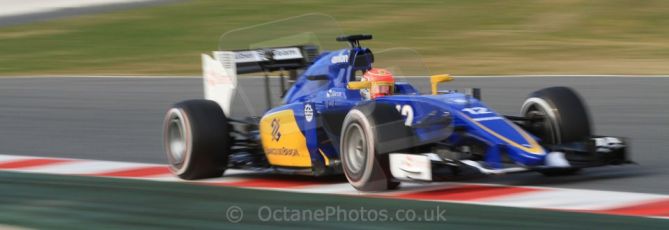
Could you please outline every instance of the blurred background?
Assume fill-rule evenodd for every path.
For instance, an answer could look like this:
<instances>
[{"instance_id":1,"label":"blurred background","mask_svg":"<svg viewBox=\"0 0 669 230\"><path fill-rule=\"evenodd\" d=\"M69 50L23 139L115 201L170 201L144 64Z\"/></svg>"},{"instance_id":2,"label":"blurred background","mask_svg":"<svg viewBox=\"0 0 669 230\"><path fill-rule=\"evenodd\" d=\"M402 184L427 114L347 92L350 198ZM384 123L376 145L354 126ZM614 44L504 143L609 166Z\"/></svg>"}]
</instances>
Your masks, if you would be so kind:
<instances>
[{"instance_id":1,"label":"blurred background","mask_svg":"<svg viewBox=\"0 0 669 230\"><path fill-rule=\"evenodd\" d=\"M423 55L428 66L435 72L445 72L458 75L549 74L669 74L669 0L551 0L547 1L527 0L499 1L492 0L400 1L311 1L307 0L293 1L250 0L246 1L198 0L143 1L123 0L58 0L54 1L14 0L2 0L0 10L0 75L70 74L103 75L200 75L199 54L216 49L218 36L228 30L292 16L316 12L333 15L346 33L373 33L376 39L365 44L378 50L393 47L412 47ZM16 16L36 9L57 11L29 16ZM85 5L88 10L76 9Z\"/></svg>"}]
</instances>

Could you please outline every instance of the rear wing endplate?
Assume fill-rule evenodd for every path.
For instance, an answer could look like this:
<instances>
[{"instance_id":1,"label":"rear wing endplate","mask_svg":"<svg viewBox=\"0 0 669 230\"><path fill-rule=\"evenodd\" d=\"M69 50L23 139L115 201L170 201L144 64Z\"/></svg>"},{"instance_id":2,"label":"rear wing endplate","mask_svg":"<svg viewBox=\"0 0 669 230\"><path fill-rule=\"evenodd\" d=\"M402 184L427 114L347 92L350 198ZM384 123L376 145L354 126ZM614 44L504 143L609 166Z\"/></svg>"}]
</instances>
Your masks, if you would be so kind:
<instances>
[{"instance_id":1,"label":"rear wing endplate","mask_svg":"<svg viewBox=\"0 0 669 230\"><path fill-rule=\"evenodd\" d=\"M202 64L204 84L204 93L205 99L211 100L217 102L227 116L230 116L230 108L235 95L238 84L237 81L237 75L242 74L262 72L268 72L284 70L288 71L293 70L303 69L309 66L319 54L318 46L305 45L303 46L266 48L246 50L226 51L213 51L213 57L206 54L202 54Z\"/></svg>"}]
</instances>

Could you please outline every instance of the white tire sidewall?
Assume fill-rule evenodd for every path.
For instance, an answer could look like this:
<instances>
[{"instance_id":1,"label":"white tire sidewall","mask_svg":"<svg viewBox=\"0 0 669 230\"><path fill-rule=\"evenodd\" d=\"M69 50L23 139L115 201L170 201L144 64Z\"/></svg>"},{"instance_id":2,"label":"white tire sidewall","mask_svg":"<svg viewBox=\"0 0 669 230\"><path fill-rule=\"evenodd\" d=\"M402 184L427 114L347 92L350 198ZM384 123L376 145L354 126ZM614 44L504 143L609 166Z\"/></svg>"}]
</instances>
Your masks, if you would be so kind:
<instances>
[{"instance_id":1,"label":"white tire sidewall","mask_svg":"<svg viewBox=\"0 0 669 230\"><path fill-rule=\"evenodd\" d=\"M365 165L363 169L363 173L359 180L353 181L349 179L349 183L355 187L363 187L365 183L369 181L372 173L375 159L375 140L373 130L373 128L363 112L356 109L354 109L349 112L344 120L344 124L348 126L348 125L352 119L357 119L358 123L361 127L367 141L367 148ZM342 157L347 157L347 153L344 153L345 149L347 149L344 145L346 136L342 135L341 142L340 150L343 152ZM347 167L346 164L351 161L345 158L343 167ZM344 127L343 134L347 133L347 127ZM347 170L344 170L348 180L349 176Z\"/></svg>"},{"instance_id":2,"label":"white tire sidewall","mask_svg":"<svg viewBox=\"0 0 669 230\"><path fill-rule=\"evenodd\" d=\"M556 109L552 106L545 100L541 98L537 97L532 97L527 99L526 99L521 108L521 115L525 115L532 106L535 105L541 107L546 113L554 129L555 143L561 143L561 132L560 128Z\"/></svg>"},{"instance_id":3,"label":"white tire sidewall","mask_svg":"<svg viewBox=\"0 0 669 230\"><path fill-rule=\"evenodd\" d=\"M183 157L183 162L180 168L175 167L174 163L169 161L169 168L174 174L178 175L182 175L187 171L190 164L192 153L192 130L191 125L189 121L187 113L185 113L183 109L179 108L171 108L166 114L164 121L164 128L163 126L164 134L164 146L168 159L172 159L172 153L170 153L171 150L168 135L168 129L170 124L173 117L177 117L181 123L182 131L181 129L182 134L185 139L185 153Z\"/></svg>"}]
</instances>

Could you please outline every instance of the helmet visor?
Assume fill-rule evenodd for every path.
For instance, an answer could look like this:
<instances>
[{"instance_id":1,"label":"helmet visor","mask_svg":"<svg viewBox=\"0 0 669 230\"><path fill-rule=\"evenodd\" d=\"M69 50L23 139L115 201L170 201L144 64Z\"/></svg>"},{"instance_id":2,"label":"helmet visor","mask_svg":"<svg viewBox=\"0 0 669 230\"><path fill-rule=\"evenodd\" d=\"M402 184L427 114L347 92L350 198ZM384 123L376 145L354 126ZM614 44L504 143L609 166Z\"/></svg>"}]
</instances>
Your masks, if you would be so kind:
<instances>
[{"instance_id":1,"label":"helmet visor","mask_svg":"<svg viewBox=\"0 0 669 230\"><path fill-rule=\"evenodd\" d=\"M385 96L392 95L394 91L394 85L391 83L376 83L371 86L371 93L373 98L375 98L381 96Z\"/></svg>"}]
</instances>

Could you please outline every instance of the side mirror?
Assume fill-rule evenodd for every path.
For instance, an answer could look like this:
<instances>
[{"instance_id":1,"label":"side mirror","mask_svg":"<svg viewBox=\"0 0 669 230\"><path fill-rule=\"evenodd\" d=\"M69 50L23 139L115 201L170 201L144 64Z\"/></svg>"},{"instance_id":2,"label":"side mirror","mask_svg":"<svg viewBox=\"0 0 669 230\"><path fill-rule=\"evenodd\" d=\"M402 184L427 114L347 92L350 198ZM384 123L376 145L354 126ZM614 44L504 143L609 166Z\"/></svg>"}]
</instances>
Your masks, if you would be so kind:
<instances>
[{"instance_id":1,"label":"side mirror","mask_svg":"<svg viewBox=\"0 0 669 230\"><path fill-rule=\"evenodd\" d=\"M328 80L330 79L328 75L324 74L320 74L322 75L308 75L306 78L309 80L315 81L316 80Z\"/></svg>"},{"instance_id":2,"label":"side mirror","mask_svg":"<svg viewBox=\"0 0 669 230\"><path fill-rule=\"evenodd\" d=\"M355 82L350 82L347 84L347 88L352 90L356 90L365 89L371 87L371 82L367 81L353 81Z\"/></svg>"},{"instance_id":3,"label":"side mirror","mask_svg":"<svg viewBox=\"0 0 669 230\"><path fill-rule=\"evenodd\" d=\"M432 75L430 78L432 93L433 95L437 95L438 88L438 84L441 83L450 81L454 80L454 78L447 74L441 74L439 75Z\"/></svg>"}]
</instances>

